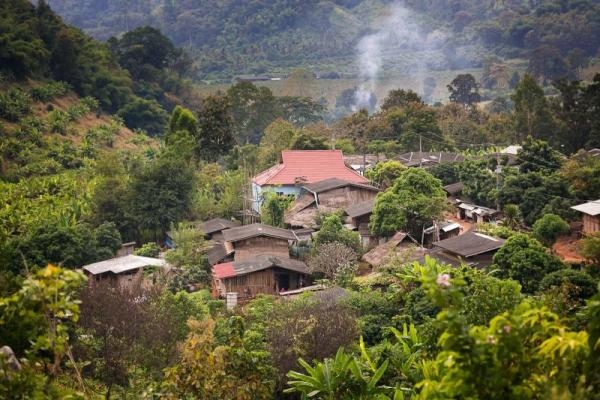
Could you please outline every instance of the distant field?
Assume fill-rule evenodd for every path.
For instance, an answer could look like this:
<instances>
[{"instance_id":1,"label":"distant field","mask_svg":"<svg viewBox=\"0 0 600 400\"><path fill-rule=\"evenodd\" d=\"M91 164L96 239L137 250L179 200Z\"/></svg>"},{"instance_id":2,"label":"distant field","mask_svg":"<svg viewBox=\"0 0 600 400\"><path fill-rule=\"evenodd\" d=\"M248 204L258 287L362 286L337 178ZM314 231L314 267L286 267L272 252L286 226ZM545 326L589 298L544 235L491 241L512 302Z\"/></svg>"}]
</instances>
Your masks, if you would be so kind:
<instances>
[{"instance_id":1,"label":"distant field","mask_svg":"<svg viewBox=\"0 0 600 400\"><path fill-rule=\"evenodd\" d=\"M432 103L437 102L445 103L449 102L447 86L457 75L469 73L475 76L478 81L482 77L483 68L472 68L472 69L429 71L419 74L413 74L391 73L379 79L375 87L375 93L380 103L390 90L399 88L412 90L422 94L423 80L428 77L434 78L437 84L432 94ZM341 79L315 79L300 85L294 85L283 79L279 81L264 81L254 82L258 86L264 86L270 88L275 95L309 96L317 100L323 98L327 99L327 105L330 110L335 108L336 99L344 90L360 86L364 82L357 78L345 78ZM226 91L232 84L198 84L196 88L200 96L204 96ZM504 62L512 75L512 71L518 71L521 75L525 72L527 65L526 60L518 59L512 59ZM481 89L480 93L490 99L500 96L509 96L510 92L508 88L501 89L497 88L490 91ZM584 79L591 79L594 73L600 71L600 63L583 71Z\"/></svg>"},{"instance_id":2,"label":"distant field","mask_svg":"<svg viewBox=\"0 0 600 400\"><path fill-rule=\"evenodd\" d=\"M391 76L378 79L375 92L379 101L383 100L390 90L400 88L413 90L417 92L422 92L422 82L427 77L433 77L437 84L433 94L433 101L448 102L448 96L447 85L459 74L472 73L478 80L481 76L483 69L464 69L466 70L434 71L419 74ZM277 81L265 81L255 82L256 86L267 86L276 96L285 95L308 95L314 99L326 98L329 109L334 108L336 100L343 90L359 86L364 82L358 79L316 79L299 88L288 85L285 80ZM227 84L219 84L209 85L204 84L196 86L200 95L204 96L226 91L231 85Z\"/></svg>"}]
</instances>

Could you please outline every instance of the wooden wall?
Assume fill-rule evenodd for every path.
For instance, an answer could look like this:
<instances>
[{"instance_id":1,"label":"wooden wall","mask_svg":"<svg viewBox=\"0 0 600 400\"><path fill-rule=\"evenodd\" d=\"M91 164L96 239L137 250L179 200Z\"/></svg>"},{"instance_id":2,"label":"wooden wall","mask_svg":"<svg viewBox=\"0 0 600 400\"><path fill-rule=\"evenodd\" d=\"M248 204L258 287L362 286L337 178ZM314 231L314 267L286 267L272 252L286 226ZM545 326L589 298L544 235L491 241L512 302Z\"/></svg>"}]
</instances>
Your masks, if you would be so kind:
<instances>
[{"instance_id":1,"label":"wooden wall","mask_svg":"<svg viewBox=\"0 0 600 400\"><path fill-rule=\"evenodd\" d=\"M375 198L378 193L374 191L355 187L349 186L345 187L334 189L318 194L319 204L324 206L336 208L340 208L370 200Z\"/></svg>"},{"instance_id":2,"label":"wooden wall","mask_svg":"<svg viewBox=\"0 0 600 400\"><path fill-rule=\"evenodd\" d=\"M232 292L238 293L238 298L247 298L254 297L259 294L277 294L282 288L279 287L277 277L278 274L287 274L289 277L289 287L285 287L286 290L297 289L299 285L302 274L278 268L269 268L269 269L255 272L245 275L228 278L221 280L216 280L214 283L220 295L223 296L227 293ZM307 277L303 276L302 279L304 283L307 283Z\"/></svg>"},{"instance_id":3,"label":"wooden wall","mask_svg":"<svg viewBox=\"0 0 600 400\"><path fill-rule=\"evenodd\" d=\"M259 236L239 241L234 243L235 251L235 261L241 261L252 258L257 255L266 254L271 254L285 258L289 258L288 240L263 236Z\"/></svg>"},{"instance_id":4,"label":"wooden wall","mask_svg":"<svg viewBox=\"0 0 600 400\"><path fill-rule=\"evenodd\" d=\"M583 218L583 232L586 234L591 234L600 231L600 216L592 216L584 213Z\"/></svg>"}]
</instances>

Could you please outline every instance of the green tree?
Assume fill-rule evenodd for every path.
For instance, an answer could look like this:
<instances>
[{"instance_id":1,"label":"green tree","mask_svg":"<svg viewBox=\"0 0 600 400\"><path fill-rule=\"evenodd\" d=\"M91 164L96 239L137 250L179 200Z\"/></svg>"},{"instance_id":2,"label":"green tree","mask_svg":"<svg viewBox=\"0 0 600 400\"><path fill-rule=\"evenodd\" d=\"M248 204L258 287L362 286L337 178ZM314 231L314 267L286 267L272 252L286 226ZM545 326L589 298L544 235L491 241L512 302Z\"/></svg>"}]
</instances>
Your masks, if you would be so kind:
<instances>
[{"instance_id":1,"label":"green tree","mask_svg":"<svg viewBox=\"0 0 600 400\"><path fill-rule=\"evenodd\" d=\"M466 108L471 108L476 103L481 102L481 97L478 91L478 85L472 74L458 74L447 87L450 94L449 98L451 102L462 104Z\"/></svg>"},{"instance_id":2,"label":"green tree","mask_svg":"<svg viewBox=\"0 0 600 400\"><path fill-rule=\"evenodd\" d=\"M433 220L441 218L446 207L446 195L439 180L421 168L408 168L401 172L393 185L384 192L377 196L370 222L370 229L375 234L383 236L389 236L400 230L404 230L419 236L423 228L430 225Z\"/></svg>"},{"instance_id":3,"label":"green tree","mask_svg":"<svg viewBox=\"0 0 600 400\"><path fill-rule=\"evenodd\" d=\"M157 160L146 165L141 172L132 178L131 187L130 211L141 232L145 232L154 240L158 239L169 228L170 224L181 221L189 211L194 179L193 173L184 161L160 156Z\"/></svg>"},{"instance_id":4,"label":"green tree","mask_svg":"<svg viewBox=\"0 0 600 400\"><path fill-rule=\"evenodd\" d=\"M261 221L265 224L277 227L284 227L284 214L294 200L293 197L278 194L274 192L268 192L264 194L264 201L261 207Z\"/></svg>"},{"instance_id":5,"label":"green tree","mask_svg":"<svg viewBox=\"0 0 600 400\"><path fill-rule=\"evenodd\" d=\"M563 162L563 158L561 154L553 149L546 141L533 139L531 136L528 136L523 143L522 148L518 151L517 156L520 163L519 168L521 172L534 172L539 171L544 173L548 173L556 171L560 168Z\"/></svg>"},{"instance_id":6,"label":"green tree","mask_svg":"<svg viewBox=\"0 0 600 400\"><path fill-rule=\"evenodd\" d=\"M596 234L585 238L583 241L582 254L587 258L593 261L596 265L600 265L600 234Z\"/></svg>"},{"instance_id":7,"label":"green tree","mask_svg":"<svg viewBox=\"0 0 600 400\"><path fill-rule=\"evenodd\" d=\"M515 234L508 239L493 257L493 262L492 269L498 269L501 277L514 279L520 282L524 293L533 293L538 290L541 280L548 274L565 267L559 259L548 253L547 249L539 242L526 234Z\"/></svg>"},{"instance_id":8,"label":"green tree","mask_svg":"<svg viewBox=\"0 0 600 400\"><path fill-rule=\"evenodd\" d=\"M361 254L361 246L359 236L357 232L351 231L345 228L343 225L342 219L339 214L334 213L325 217L322 222L319 230L315 236L313 242L313 254L318 253L320 246L327 243L338 242L343 244L350 248L358 254Z\"/></svg>"},{"instance_id":9,"label":"green tree","mask_svg":"<svg viewBox=\"0 0 600 400\"><path fill-rule=\"evenodd\" d=\"M558 237L566 234L570 232L569 224L559 216L554 214L545 214L533 224L533 234L535 238L545 245L550 247L554 244Z\"/></svg>"},{"instance_id":10,"label":"green tree","mask_svg":"<svg viewBox=\"0 0 600 400\"><path fill-rule=\"evenodd\" d=\"M394 184L395 180L399 177L406 167L399 162L394 160L377 163L373 168L366 170L365 175L373 184L383 190L385 190Z\"/></svg>"},{"instance_id":11,"label":"green tree","mask_svg":"<svg viewBox=\"0 0 600 400\"><path fill-rule=\"evenodd\" d=\"M79 319L79 308L77 294L86 278L80 271L71 271L48 265L27 277L18 291L8 297L0 298L0 334L4 343L10 346L20 356L26 356L20 371L16 371L0 361L0 394L4 398L44 398L74 395L65 390L61 394L56 380L60 373L64 358L71 353L71 338L73 334L73 325Z\"/></svg>"},{"instance_id":12,"label":"green tree","mask_svg":"<svg viewBox=\"0 0 600 400\"><path fill-rule=\"evenodd\" d=\"M258 144L263 132L268 125L275 117L275 112L276 100L271 91L265 87L257 87L249 82L241 82L230 87L227 91L226 96L229 102L231 109L233 137L238 145L242 145L250 143Z\"/></svg>"},{"instance_id":13,"label":"green tree","mask_svg":"<svg viewBox=\"0 0 600 400\"><path fill-rule=\"evenodd\" d=\"M203 107L201 111L198 115L198 133L196 147L196 152L199 157L210 162L214 162L231 150L234 144L233 127L233 123L231 111L231 104L229 98L224 96L209 96L203 100Z\"/></svg>"},{"instance_id":14,"label":"green tree","mask_svg":"<svg viewBox=\"0 0 600 400\"><path fill-rule=\"evenodd\" d=\"M521 213L517 205L511 204L505 205L503 210L504 216L503 223L511 229L515 229L521 224L522 220Z\"/></svg>"},{"instance_id":15,"label":"green tree","mask_svg":"<svg viewBox=\"0 0 600 400\"><path fill-rule=\"evenodd\" d=\"M550 110L543 92L542 88L538 86L534 78L530 74L525 74L517 86L512 97L515 107L515 111L514 116L517 135L517 140L521 141L528 136L549 140L554 139L555 125Z\"/></svg>"},{"instance_id":16,"label":"green tree","mask_svg":"<svg viewBox=\"0 0 600 400\"><path fill-rule=\"evenodd\" d=\"M201 321L190 320L189 324L190 332L182 347L181 357L175 365L167 370L163 384L163 394L166 399L199 398L210 400L227 399L247 399L266 400L272 398L274 387L273 370L269 362L269 352L250 349L244 341L244 330L242 320L238 317L232 317L229 321L229 328L227 344L222 345L218 344L215 337L215 322L209 319Z\"/></svg>"},{"instance_id":17,"label":"green tree","mask_svg":"<svg viewBox=\"0 0 600 400\"><path fill-rule=\"evenodd\" d=\"M134 29L124 34L120 39L109 42L112 46L112 51L117 55L120 65L129 70L134 78L139 79L154 80L152 76L148 76L149 73L155 74L155 71L149 71L148 65L155 70L160 70L168 66L175 55L175 49L170 40L157 29L147 26Z\"/></svg>"},{"instance_id":18,"label":"green tree","mask_svg":"<svg viewBox=\"0 0 600 400\"><path fill-rule=\"evenodd\" d=\"M394 107L402 108L407 106L411 103L423 104L423 100L421 98L418 94L411 90L397 89L389 91L387 96L384 100L382 106L381 104L381 109L385 111Z\"/></svg>"},{"instance_id":19,"label":"green tree","mask_svg":"<svg viewBox=\"0 0 600 400\"><path fill-rule=\"evenodd\" d=\"M290 149L296 140L298 132L294 125L280 118L272 122L265 130L264 134L260 140L259 153L260 168L266 168L278 162L282 150Z\"/></svg>"},{"instance_id":20,"label":"green tree","mask_svg":"<svg viewBox=\"0 0 600 400\"><path fill-rule=\"evenodd\" d=\"M146 100L139 98L135 98L120 108L117 114L121 117L126 125L131 129L139 129L147 132L149 136L162 136L165 130L168 118L166 111L161 107L159 103L154 100Z\"/></svg>"}]
</instances>

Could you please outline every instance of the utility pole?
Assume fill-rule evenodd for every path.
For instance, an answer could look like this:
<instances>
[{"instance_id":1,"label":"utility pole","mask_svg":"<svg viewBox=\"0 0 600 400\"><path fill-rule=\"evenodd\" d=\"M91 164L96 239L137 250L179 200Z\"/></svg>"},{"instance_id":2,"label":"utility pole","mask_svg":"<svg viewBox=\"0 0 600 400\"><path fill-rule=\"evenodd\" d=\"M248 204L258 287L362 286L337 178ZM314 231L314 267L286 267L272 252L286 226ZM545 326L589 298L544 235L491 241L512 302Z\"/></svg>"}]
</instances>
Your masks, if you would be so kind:
<instances>
[{"instance_id":1,"label":"utility pole","mask_svg":"<svg viewBox=\"0 0 600 400\"><path fill-rule=\"evenodd\" d=\"M419 167L422 167L422 135L419 135Z\"/></svg>"},{"instance_id":2,"label":"utility pole","mask_svg":"<svg viewBox=\"0 0 600 400\"><path fill-rule=\"evenodd\" d=\"M500 180L500 176L502 169L500 164L499 151L496 151L496 158L497 164L495 169L496 179L496 208L499 212L500 210L499 198Z\"/></svg>"}]
</instances>

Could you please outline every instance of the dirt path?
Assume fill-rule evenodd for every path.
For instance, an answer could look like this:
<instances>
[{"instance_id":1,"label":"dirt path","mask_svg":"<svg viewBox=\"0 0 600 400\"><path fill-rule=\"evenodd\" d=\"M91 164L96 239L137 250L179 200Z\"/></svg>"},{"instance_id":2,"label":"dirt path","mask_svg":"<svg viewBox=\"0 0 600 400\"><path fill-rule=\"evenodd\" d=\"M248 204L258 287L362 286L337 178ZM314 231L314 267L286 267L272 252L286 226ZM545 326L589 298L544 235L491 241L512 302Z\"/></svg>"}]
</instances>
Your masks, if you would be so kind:
<instances>
[{"instance_id":1,"label":"dirt path","mask_svg":"<svg viewBox=\"0 0 600 400\"><path fill-rule=\"evenodd\" d=\"M586 261L585 257L580 254L581 248L581 240L577 233L568 236L564 236L559 238L552 248L553 252L562 260L566 263L573 264L582 263Z\"/></svg>"}]
</instances>

